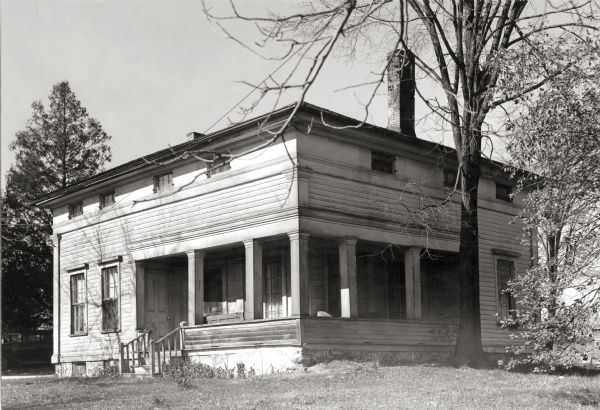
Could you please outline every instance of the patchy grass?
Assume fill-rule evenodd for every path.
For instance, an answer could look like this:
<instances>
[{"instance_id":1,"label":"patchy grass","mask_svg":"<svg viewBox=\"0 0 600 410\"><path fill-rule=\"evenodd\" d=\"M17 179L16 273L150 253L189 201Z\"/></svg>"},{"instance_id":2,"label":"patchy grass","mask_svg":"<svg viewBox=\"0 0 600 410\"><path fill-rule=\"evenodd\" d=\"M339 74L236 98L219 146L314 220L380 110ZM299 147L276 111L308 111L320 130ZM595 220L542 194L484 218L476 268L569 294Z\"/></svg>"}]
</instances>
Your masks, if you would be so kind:
<instances>
[{"instance_id":1,"label":"patchy grass","mask_svg":"<svg viewBox=\"0 0 600 410\"><path fill-rule=\"evenodd\" d=\"M43 379L2 381L2 408L112 409L117 408L148 409L206 408L249 409L294 408L300 409L319 408L337 409L380 408L430 409L437 408L475 409L490 408L594 408L600 405L600 377L554 376L510 373L499 370L480 370L425 366L383 367L345 362L333 362L312 367L303 372L280 374L244 379L207 379L192 381L190 389L181 389L173 380L157 378L149 380L109 378L91 379Z\"/></svg>"}]
</instances>

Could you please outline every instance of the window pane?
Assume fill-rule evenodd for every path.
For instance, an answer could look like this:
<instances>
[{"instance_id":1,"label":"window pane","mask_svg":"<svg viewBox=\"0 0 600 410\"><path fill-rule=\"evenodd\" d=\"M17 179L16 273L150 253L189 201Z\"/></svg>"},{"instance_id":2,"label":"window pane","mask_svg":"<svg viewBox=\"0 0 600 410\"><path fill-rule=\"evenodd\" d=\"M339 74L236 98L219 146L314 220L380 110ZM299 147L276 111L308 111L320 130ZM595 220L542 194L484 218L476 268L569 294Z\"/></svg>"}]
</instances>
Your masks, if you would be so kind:
<instances>
[{"instance_id":1,"label":"window pane","mask_svg":"<svg viewBox=\"0 0 600 410\"><path fill-rule=\"evenodd\" d=\"M391 154L373 151L371 153L371 169L385 173L394 174L394 166L395 156Z\"/></svg>"}]
</instances>

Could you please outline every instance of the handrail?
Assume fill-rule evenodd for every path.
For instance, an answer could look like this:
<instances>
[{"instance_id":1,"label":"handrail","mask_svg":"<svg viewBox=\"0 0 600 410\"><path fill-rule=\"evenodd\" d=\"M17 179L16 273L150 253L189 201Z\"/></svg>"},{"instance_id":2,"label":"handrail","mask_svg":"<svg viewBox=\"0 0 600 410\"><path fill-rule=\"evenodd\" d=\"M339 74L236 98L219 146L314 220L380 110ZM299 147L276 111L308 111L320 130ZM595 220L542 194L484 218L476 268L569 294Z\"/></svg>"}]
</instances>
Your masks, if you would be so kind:
<instances>
[{"instance_id":1,"label":"handrail","mask_svg":"<svg viewBox=\"0 0 600 410\"><path fill-rule=\"evenodd\" d=\"M150 340L151 348L151 370L152 374L162 373L163 367L166 364L171 363L173 357L178 357L178 351L182 352L184 349L184 329L188 324L185 322L181 322L179 326L168 333L156 341Z\"/></svg>"},{"instance_id":2,"label":"handrail","mask_svg":"<svg viewBox=\"0 0 600 410\"><path fill-rule=\"evenodd\" d=\"M131 372L131 368L136 367L136 361L138 366L142 366L142 359L145 363L146 358L149 357L149 351L152 347L151 344L152 340L150 338L152 331L153 330L149 329L141 332L140 334L130 341L126 343L120 343L119 350L120 350L119 371L120 374Z\"/></svg>"}]
</instances>

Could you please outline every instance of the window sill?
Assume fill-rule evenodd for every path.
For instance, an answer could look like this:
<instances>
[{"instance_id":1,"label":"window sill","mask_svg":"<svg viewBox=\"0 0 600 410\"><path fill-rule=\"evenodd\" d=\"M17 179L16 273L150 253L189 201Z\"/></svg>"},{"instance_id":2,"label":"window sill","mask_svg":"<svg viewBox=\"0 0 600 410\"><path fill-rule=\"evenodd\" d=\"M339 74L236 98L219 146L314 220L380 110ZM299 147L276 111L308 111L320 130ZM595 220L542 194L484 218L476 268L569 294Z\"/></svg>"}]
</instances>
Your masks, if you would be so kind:
<instances>
[{"instance_id":1,"label":"window sill","mask_svg":"<svg viewBox=\"0 0 600 410\"><path fill-rule=\"evenodd\" d=\"M86 332L82 333L78 333L68 335L71 337L79 337L86 336L89 334Z\"/></svg>"},{"instance_id":2,"label":"window sill","mask_svg":"<svg viewBox=\"0 0 600 410\"><path fill-rule=\"evenodd\" d=\"M112 329L110 330L103 330L102 329L101 334L120 333L121 331L121 329Z\"/></svg>"}]
</instances>

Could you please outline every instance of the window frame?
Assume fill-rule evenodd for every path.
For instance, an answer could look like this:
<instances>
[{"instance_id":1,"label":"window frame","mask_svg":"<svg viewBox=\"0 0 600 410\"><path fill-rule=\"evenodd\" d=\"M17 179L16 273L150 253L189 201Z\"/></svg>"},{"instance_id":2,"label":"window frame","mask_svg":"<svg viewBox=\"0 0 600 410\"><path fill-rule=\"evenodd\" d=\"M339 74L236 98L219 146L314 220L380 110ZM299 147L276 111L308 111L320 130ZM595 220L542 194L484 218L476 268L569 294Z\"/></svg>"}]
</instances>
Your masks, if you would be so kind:
<instances>
[{"instance_id":1,"label":"window frame","mask_svg":"<svg viewBox=\"0 0 600 410\"><path fill-rule=\"evenodd\" d=\"M207 169L206 174L207 178L211 178L212 176L220 174L228 171L231 170L231 162L226 162L224 163L215 165L214 163L207 163Z\"/></svg>"},{"instance_id":2,"label":"window frame","mask_svg":"<svg viewBox=\"0 0 600 410\"><path fill-rule=\"evenodd\" d=\"M383 174L392 175L396 175L396 155L391 153L377 150L371 149L371 162L370 167L371 171L375 171ZM375 164L379 163L383 163L385 161L391 161L391 167L390 171L384 170L375 166Z\"/></svg>"},{"instance_id":3,"label":"window frame","mask_svg":"<svg viewBox=\"0 0 600 410\"><path fill-rule=\"evenodd\" d=\"M520 255L515 253L498 250L493 250L494 255L493 259L494 263L494 271L495 281L494 285L495 289L496 310L497 318L497 324L500 325L500 321L502 321L504 317L502 310L502 304L501 297L505 296L508 297L508 311L506 317L511 316L511 312L516 309L517 302L514 295L509 295L501 294L499 279L498 264L499 260L510 262L512 265L512 270L510 280L514 280L517 276L517 261ZM511 298L513 307L511 308Z\"/></svg>"},{"instance_id":4,"label":"window frame","mask_svg":"<svg viewBox=\"0 0 600 410\"><path fill-rule=\"evenodd\" d=\"M454 189L456 185L457 190L462 190L461 181L459 177L458 176L458 169L456 170L446 168L444 169L443 170L443 185L444 187ZM454 182L450 183L449 178L451 175L454 180ZM456 184L457 179L458 180L458 184Z\"/></svg>"},{"instance_id":5,"label":"window frame","mask_svg":"<svg viewBox=\"0 0 600 410\"><path fill-rule=\"evenodd\" d=\"M76 218L83 215L83 200L80 201L76 203L72 203L68 205L68 216L69 220ZM75 209L79 209L81 213L75 214L75 213Z\"/></svg>"},{"instance_id":6,"label":"window frame","mask_svg":"<svg viewBox=\"0 0 600 410\"><path fill-rule=\"evenodd\" d=\"M73 337L82 336L86 336L88 333L88 306L87 267L82 268L69 271L69 300L70 322L70 331L69 335ZM83 298L83 302L76 304L83 307L83 330L76 333L74 323L74 308L75 304L73 302L73 277L82 275L84 293Z\"/></svg>"},{"instance_id":7,"label":"window frame","mask_svg":"<svg viewBox=\"0 0 600 410\"><path fill-rule=\"evenodd\" d=\"M121 299L122 294L121 279L121 271L119 262L107 262L105 263L99 263L100 271L100 282L101 290L100 294L101 316L101 333L117 333L121 331ZM104 306L105 300L112 300L116 299L117 328L105 328L105 310ZM115 287L116 298L105 298L105 280L104 271L112 268L116 268Z\"/></svg>"},{"instance_id":8,"label":"window frame","mask_svg":"<svg viewBox=\"0 0 600 410\"><path fill-rule=\"evenodd\" d=\"M507 184L500 182L495 181L495 198L506 202L512 203L514 199L512 196L514 192L513 187L509 184ZM499 193L499 188L502 189L506 189L507 192L505 196L503 193Z\"/></svg>"},{"instance_id":9,"label":"window frame","mask_svg":"<svg viewBox=\"0 0 600 410\"><path fill-rule=\"evenodd\" d=\"M173 173L174 172L170 171L165 173L159 174L153 176L153 193L156 194L167 192L173 188L174 186L173 177ZM162 177L168 177L168 185L162 187L160 186L160 182Z\"/></svg>"},{"instance_id":10,"label":"window frame","mask_svg":"<svg viewBox=\"0 0 600 410\"><path fill-rule=\"evenodd\" d=\"M109 191L103 192L99 194L99 209L102 210L110 206L110 205L114 205L116 202L115 194L115 190L113 190ZM105 200L104 200L107 196L111 196L112 198L112 202L107 204Z\"/></svg>"}]
</instances>

